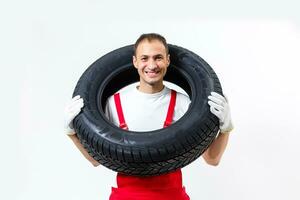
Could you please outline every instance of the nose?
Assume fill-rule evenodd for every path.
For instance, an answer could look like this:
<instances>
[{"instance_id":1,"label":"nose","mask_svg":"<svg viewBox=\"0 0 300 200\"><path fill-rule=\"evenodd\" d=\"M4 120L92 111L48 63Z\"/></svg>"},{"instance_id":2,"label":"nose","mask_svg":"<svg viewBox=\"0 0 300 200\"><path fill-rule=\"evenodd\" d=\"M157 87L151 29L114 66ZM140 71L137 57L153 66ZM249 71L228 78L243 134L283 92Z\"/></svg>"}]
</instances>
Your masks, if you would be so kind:
<instances>
[{"instance_id":1,"label":"nose","mask_svg":"<svg viewBox=\"0 0 300 200\"><path fill-rule=\"evenodd\" d=\"M148 64L148 68L151 69L151 70L156 68L157 66L156 62L154 61L156 60L150 59Z\"/></svg>"}]
</instances>

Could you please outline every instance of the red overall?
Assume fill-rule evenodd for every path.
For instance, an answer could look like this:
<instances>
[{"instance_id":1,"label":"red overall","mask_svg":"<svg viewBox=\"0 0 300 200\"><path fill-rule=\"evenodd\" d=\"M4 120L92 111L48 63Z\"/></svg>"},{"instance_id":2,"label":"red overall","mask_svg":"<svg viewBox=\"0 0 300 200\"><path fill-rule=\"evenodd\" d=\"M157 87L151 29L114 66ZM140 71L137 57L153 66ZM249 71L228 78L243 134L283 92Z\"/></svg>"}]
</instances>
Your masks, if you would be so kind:
<instances>
[{"instance_id":1,"label":"red overall","mask_svg":"<svg viewBox=\"0 0 300 200\"><path fill-rule=\"evenodd\" d=\"M112 192L110 196L109 200L190 200L189 196L186 194L185 189L182 185L182 174L180 169L173 172L161 175L148 177L142 177L125 175L120 173L117 174L117 182L118 188L112 188ZM171 90L171 97L168 109L168 111L164 126L165 127L169 126L172 122L173 114L176 101L176 92L173 90ZM120 124L120 128L129 129L125 121L120 100L119 92L114 96L117 112Z\"/></svg>"}]
</instances>

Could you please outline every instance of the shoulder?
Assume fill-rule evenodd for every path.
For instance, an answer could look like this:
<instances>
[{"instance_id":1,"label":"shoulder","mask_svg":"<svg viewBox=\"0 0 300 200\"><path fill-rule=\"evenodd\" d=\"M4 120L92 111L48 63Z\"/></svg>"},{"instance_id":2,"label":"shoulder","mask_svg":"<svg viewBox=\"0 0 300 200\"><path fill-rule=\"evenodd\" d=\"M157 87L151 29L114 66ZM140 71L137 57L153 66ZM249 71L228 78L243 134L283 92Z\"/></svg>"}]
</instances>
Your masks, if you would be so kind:
<instances>
[{"instance_id":1,"label":"shoulder","mask_svg":"<svg viewBox=\"0 0 300 200\"><path fill-rule=\"evenodd\" d=\"M176 92L176 103L185 104L189 105L191 101L190 100L189 96L180 92L175 90ZM170 88L169 90L171 90Z\"/></svg>"},{"instance_id":2,"label":"shoulder","mask_svg":"<svg viewBox=\"0 0 300 200\"><path fill-rule=\"evenodd\" d=\"M177 96L178 100L188 103L192 102L191 101L189 97L188 96L188 95L178 92L177 91Z\"/></svg>"},{"instance_id":3,"label":"shoulder","mask_svg":"<svg viewBox=\"0 0 300 200\"><path fill-rule=\"evenodd\" d=\"M165 86L165 91L166 91L165 93L166 95L170 95L171 91L172 90L176 91L176 103L177 103L190 104L191 101L190 100L189 96L180 92L175 89L170 89L169 87Z\"/></svg>"},{"instance_id":4,"label":"shoulder","mask_svg":"<svg viewBox=\"0 0 300 200\"><path fill-rule=\"evenodd\" d=\"M179 119L185 114L188 109L191 102L190 98L188 97L189 96L180 92L177 92L176 99L175 110L173 118L174 121L177 121Z\"/></svg>"},{"instance_id":5,"label":"shoulder","mask_svg":"<svg viewBox=\"0 0 300 200\"><path fill-rule=\"evenodd\" d=\"M113 101L115 95L119 93L120 95L120 97L124 97L131 96L135 94L134 89L134 87L132 86L127 86L123 88L119 91L109 97L108 99L109 103L111 101Z\"/></svg>"},{"instance_id":6,"label":"shoulder","mask_svg":"<svg viewBox=\"0 0 300 200\"><path fill-rule=\"evenodd\" d=\"M185 94L178 92L177 91L176 106L176 110L178 110L180 112L185 113L188 109L189 106L191 102L190 98Z\"/></svg>"},{"instance_id":7,"label":"shoulder","mask_svg":"<svg viewBox=\"0 0 300 200\"><path fill-rule=\"evenodd\" d=\"M175 89L172 90L176 91L176 109L184 109L182 110L186 111L188 107L191 102L191 101L188 95L185 94L180 92ZM166 86L168 93L167 91L168 95L170 94L172 89L171 89L167 87Z\"/></svg>"},{"instance_id":8,"label":"shoulder","mask_svg":"<svg viewBox=\"0 0 300 200\"><path fill-rule=\"evenodd\" d=\"M119 94L120 101L123 103L125 103L129 101L132 101L132 99L136 99L135 96L136 95L133 88L126 88L122 89L109 97L108 98L106 102L106 107L115 107L115 95L118 94Z\"/></svg>"}]
</instances>

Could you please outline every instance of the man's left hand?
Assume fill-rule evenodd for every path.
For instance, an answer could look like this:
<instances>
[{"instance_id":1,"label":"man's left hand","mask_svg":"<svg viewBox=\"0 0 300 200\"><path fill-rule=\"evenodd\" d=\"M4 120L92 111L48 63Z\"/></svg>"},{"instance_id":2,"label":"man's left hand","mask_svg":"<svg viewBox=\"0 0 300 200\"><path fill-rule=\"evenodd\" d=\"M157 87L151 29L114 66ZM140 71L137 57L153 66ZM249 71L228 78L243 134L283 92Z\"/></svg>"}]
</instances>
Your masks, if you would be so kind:
<instances>
[{"instance_id":1,"label":"man's left hand","mask_svg":"<svg viewBox=\"0 0 300 200\"><path fill-rule=\"evenodd\" d=\"M215 92L211 92L211 95L208 96L209 101L208 102L209 106L210 104L210 110L213 114L219 118L220 128L220 132L222 133L226 133L230 132L233 128L233 126L231 118L230 109L227 98Z\"/></svg>"}]
</instances>

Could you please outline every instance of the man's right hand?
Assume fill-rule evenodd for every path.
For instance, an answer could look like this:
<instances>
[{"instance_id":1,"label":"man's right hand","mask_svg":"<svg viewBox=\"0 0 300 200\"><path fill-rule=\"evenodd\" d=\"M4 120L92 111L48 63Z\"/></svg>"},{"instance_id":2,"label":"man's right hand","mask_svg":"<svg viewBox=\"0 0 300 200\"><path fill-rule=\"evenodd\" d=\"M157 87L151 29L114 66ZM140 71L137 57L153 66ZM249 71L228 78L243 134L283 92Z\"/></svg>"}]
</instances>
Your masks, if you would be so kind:
<instances>
[{"instance_id":1,"label":"man's right hand","mask_svg":"<svg viewBox=\"0 0 300 200\"><path fill-rule=\"evenodd\" d=\"M74 97L73 97L71 101L66 105L64 112L64 125L65 133L68 135L74 135L75 133L74 129L73 128L73 119L78 115L81 110L81 109L84 105L83 99L78 95Z\"/></svg>"}]
</instances>

